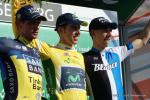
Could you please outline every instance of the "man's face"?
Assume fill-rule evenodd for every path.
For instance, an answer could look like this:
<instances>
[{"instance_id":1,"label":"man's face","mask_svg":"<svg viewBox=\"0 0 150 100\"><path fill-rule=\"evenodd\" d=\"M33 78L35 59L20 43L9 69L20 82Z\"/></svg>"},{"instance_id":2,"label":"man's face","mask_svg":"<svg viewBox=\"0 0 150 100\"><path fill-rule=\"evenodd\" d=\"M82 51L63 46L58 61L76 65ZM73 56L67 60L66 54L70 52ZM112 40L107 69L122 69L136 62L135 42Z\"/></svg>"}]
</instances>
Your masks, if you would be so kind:
<instances>
[{"instance_id":1,"label":"man's face","mask_svg":"<svg viewBox=\"0 0 150 100\"><path fill-rule=\"evenodd\" d=\"M80 26L78 25L67 25L63 27L61 27L61 29L60 38L61 42L70 46L72 46L76 44L77 44L78 40L78 38L80 35Z\"/></svg>"},{"instance_id":2,"label":"man's face","mask_svg":"<svg viewBox=\"0 0 150 100\"><path fill-rule=\"evenodd\" d=\"M106 29L102 29L92 30L93 31L92 36L95 42L95 44L102 48L103 48L107 47L111 36L112 29L108 29L110 28Z\"/></svg>"},{"instance_id":3,"label":"man's face","mask_svg":"<svg viewBox=\"0 0 150 100\"><path fill-rule=\"evenodd\" d=\"M38 37L39 27L41 20L37 20L33 21L19 21L19 24L17 24L18 26L17 25L19 32L19 34L25 38L30 41L37 38Z\"/></svg>"}]
</instances>

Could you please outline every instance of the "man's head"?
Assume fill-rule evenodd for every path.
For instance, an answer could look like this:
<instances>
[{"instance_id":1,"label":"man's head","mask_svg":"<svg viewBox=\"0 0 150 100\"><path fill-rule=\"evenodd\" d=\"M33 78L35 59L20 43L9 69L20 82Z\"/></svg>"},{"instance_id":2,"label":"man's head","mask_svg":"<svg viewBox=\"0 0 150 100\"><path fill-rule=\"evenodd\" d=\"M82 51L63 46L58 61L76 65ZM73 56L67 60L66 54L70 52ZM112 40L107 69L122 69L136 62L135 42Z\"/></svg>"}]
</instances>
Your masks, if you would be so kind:
<instances>
[{"instance_id":1,"label":"man's head","mask_svg":"<svg viewBox=\"0 0 150 100\"><path fill-rule=\"evenodd\" d=\"M110 40L112 30L117 28L117 24L113 22L111 22L103 17L98 17L94 19L93 19L90 24L89 27L89 31L91 36L93 40L93 45L96 45L97 47L106 48L104 47L108 46L109 38Z\"/></svg>"},{"instance_id":2,"label":"man's head","mask_svg":"<svg viewBox=\"0 0 150 100\"><path fill-rule=\"evenodd\" d=\"M87 22L79 20L78 17L73 14L69 13L66 13L61 15L57 18L56 25L56 29L55 29L58 33L60 37L60 42L70 46L72 46L76 44L78 40L78 38L80 34L80 25L83 26L87 26L88 24Z\"/></svg>"},{"instance_id":3,"label":"man's head","mask_svg":"<svg viewBox=\"0 0 150 100\"><path fill-rule=\"evenodd\" d=\"M19 33L19 35L20 35L27 39L27 40L31 40L37 38L39 29L39 25L41 21L45 21L47 20L46 17L45 17L41 15L40 14L33 6L29 5L27 6L25 6L19 9L16 14L16 26Z\"/></svg>"}]
</instances>

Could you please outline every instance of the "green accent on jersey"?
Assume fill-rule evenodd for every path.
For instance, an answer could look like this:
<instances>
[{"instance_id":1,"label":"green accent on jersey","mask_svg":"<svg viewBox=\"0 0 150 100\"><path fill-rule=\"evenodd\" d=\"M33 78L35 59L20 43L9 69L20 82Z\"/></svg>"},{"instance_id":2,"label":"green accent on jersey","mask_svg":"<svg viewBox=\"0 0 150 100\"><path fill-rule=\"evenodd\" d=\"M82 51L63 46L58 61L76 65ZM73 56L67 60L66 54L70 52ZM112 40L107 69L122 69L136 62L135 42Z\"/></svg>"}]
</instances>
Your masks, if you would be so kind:
<instances>
[{"instance_id":1,"label":"green accent on jersey","mask_svg":"<svg viewBox=\"0 0 150 100\"><path fill-rule=\"evenodd\" d=\"M48 60L43 60L42 62L44 69L46 79L47 83L47 89L50 96L50 100L57 100L57 97L55 91L56 87L55 72L54 65L51 59L46 59Z\"/></svg>"}]
</instances>

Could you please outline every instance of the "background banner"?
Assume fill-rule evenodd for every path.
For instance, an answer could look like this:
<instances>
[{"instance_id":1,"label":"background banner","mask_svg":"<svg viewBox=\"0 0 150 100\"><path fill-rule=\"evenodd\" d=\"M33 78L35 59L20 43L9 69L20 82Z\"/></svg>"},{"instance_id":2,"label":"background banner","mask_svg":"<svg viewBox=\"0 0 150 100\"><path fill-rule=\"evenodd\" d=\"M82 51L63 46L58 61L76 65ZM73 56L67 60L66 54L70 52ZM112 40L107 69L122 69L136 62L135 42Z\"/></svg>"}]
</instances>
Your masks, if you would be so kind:
<instances>
[{"instance_id":1,"label":"background banner","mask_svg":"<svg viewBox=\"0 0 150 100\"><path fill-rule=\"evenodd\" d=\"M118 22L117 12L113 11L104 10L100 9L96 9L83 7L68 5L53 3L42 2L42 7L40 8L39 4L34 4L34 6L38 9L40 13L46 17L47 17L48 21L46 22L42 22L41 25L39 33L39 39L42 41L44 41L51 45L54 45L58 43L59 39L58 34L54 30L57 17L61 14L69 12L74 14L79 17L79 19L87 21L89 23L93 18L98 17L104 17L113 22L119 23ZM11 4L7 3L5 3L5 4L0 1L0 37L9 37L14 38L14 36L12 28ZM91 48L92 44L91 38L88 32L88 26L86 27L81 27L81 36L80 36L78 44L75 46L78 51L82 53L87 51ZM118 29L112 31L112 38L110 42L110 46L118 46L119 44L119 38ZM43 96L47 98L48 98L48 96L46 88L46 82L44 78L43 83ZM4 97L4 91L1 79L0 80L0 100ZM119 69L118 71L120 71ZM121 76L121 73L120 74Z\"/></svg>"}]
</instances>

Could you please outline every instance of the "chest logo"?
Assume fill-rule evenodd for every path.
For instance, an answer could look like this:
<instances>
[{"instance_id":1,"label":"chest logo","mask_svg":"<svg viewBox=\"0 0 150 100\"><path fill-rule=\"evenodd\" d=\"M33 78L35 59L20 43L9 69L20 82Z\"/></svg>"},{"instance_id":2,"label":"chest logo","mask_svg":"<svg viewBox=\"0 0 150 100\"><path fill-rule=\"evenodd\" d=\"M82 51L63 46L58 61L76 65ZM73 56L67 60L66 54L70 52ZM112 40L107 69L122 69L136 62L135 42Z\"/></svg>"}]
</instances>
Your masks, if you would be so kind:
<instances>
[{"instance_id":1,"label":"chest logo","mask_svg":"<svg viewBox=\"0 0 150 100\"><path fill-rule=\"evenodd\" d=\"M92 64L94 67L94 71L105 70L110 70L116 67L117 67L117 62L107 65L101 64Z\"/></svg>"}]
</instances>

